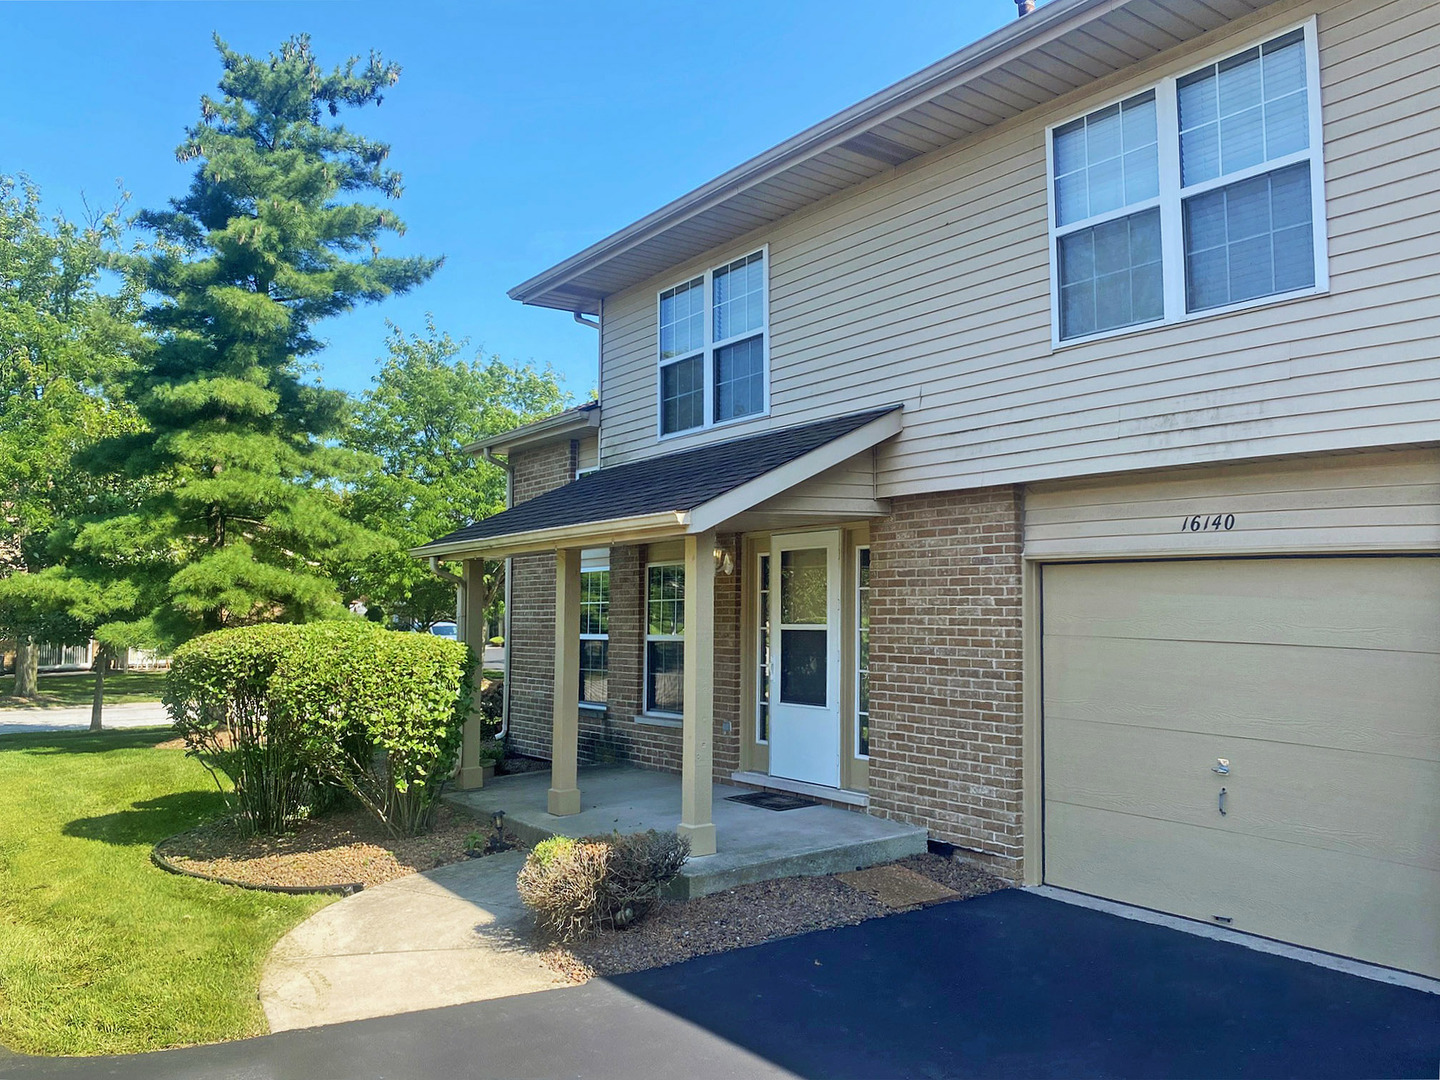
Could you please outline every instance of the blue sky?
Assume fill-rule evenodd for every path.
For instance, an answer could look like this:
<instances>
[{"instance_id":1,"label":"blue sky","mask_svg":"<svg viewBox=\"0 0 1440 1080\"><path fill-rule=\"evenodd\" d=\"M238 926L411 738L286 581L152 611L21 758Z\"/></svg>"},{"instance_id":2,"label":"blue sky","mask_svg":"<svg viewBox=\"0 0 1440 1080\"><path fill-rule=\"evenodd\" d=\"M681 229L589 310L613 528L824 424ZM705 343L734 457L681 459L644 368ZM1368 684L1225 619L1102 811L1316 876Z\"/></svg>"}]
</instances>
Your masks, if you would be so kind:
<instances>
[{"instance_id":1,"label":"blue sky","mask_svg":"<svg viewBox=\"0 0 1440 1080\"><path fill-rule=\"evenodd\" d=\"M418 332L428 310L440 327L506 359L553 363L578 398L596 382L596 336L561 312L524 307L506 298L507 289L770 146L1015 18L1012 0L732 0L713 4L630 2L538 3L324 2L0 4L0 63L7 91L0 98L0 173L25 172L42 187L48 208L79 218L84 196L93 206L112 202L118 180L133 195L132 208L158 206L183 191L191 170L174 162L173 152L220 73L210 34L245 52L268 54L289 34L308 31L325 66L374 48L403 66L403 76L380 108L346 116L351 128L393 144L391 163L404 174L406 192L395 207L410 229L388 251L446 256L446 265L422 289L322 324L321 378L353 392L365 388L383 351L386 318Z\"/></svg>"}]
</instances>

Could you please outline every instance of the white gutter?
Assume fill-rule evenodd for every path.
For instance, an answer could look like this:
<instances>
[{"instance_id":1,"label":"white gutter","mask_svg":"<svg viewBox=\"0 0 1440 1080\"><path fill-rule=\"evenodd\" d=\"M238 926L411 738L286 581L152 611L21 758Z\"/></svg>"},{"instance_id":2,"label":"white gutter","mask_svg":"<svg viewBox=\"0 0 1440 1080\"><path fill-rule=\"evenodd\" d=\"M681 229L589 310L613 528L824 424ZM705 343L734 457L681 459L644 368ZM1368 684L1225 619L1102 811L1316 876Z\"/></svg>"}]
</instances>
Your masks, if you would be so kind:
<instances>
[{"instance_id":1,"label":"white gutter","mask_svg":"<svg viewBox=\"0 0 1440 1080\"><path fill-rule=\"evenodd\" d=\"M483 456L487 448L493 451L503 449L507 451L554 440L560 435L573 431L583 431L599 427L600 422L599 407L587 406L574 407L503 434L465 445L461 449L464 453Z\"/></svg>"},{"instance_id":2,"label":"white gutter","mask_svg":"<svg viewBox=\"0 0 1440 1080\"><path fill-rule=\"evenodd\" d=\"M690 524L690 511L664 511L656 513L609 519L503 535L490 539L461 540L442 545L427 545L411 549L409 553L417 557L447 556L500 558L505 556L595 545L587 542L603 540L609 543L632 543L664 536L683 535Z\"/></svg>"},{"instance_id":3,"label":"white gutter","mask_svg":"<svg viewBox=\"0 0 1440 1080\"><path fill-rule=\"evenodd\" d=\"M504 676L502 680L502 724L495 738L503 739L508 732L511 683L509 678L511 653L511 587L513 572L513 559L505 557L504 596L505 607L502 637ZM505 505L508 510L513 504L514 470L508 459L498 459L490 445L480 446L480 455L485 462L502 469L506 476L506 490ZM481 664L483 677L483 656L484 644L482 644Z\"/></svg>"}]
</instances>

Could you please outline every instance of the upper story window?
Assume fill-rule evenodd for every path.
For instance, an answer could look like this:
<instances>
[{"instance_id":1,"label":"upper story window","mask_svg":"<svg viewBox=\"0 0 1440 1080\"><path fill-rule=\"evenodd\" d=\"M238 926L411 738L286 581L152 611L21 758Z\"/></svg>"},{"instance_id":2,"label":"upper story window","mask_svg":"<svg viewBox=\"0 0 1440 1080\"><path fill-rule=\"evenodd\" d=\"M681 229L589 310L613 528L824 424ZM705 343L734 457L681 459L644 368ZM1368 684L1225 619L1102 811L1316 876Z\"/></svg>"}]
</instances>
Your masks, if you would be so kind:
<instances>
[{"instance_id":1,"label":"upper story window","mask_svg":"<svg viewBox=\"0 0 1440 1080\"><path fill-rule=\"evenodd\" d=\"M1175 321L1327 287L1317 52L1313 20L1305 26L1148 89L1049 130L1052 223L1052 298L1056 344L1129 328Z\"/></svg>"},{"instance_id":2,"label":"upper story window","mask_svg":"<svg viewBox=\"0 0 1440 1080\"><path fill-rule=\"evenodd\" d=\"M768 409L768 304L767 251L762 249L661 292L658 299L659 432L662 437L762 414Z\"/></svg>"}]
</instances>

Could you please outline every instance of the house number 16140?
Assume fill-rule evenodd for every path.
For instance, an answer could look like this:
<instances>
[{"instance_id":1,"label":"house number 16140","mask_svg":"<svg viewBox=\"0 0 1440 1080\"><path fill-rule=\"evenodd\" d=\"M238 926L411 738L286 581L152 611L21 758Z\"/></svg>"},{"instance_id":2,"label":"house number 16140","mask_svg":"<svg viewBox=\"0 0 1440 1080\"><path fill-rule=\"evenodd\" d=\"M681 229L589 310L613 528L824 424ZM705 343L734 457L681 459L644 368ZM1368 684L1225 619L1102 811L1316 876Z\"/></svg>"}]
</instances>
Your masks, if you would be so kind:
<instances>
[{"instance_id":1,"label":"house number 16140","mask_svg":"<svg viewBox=\"0 0 1440 1080\"><path fill-rule=\"evenodd\" d=\"M1206 531L1229 531L1233 529L1235 524L1235 515L1228 513L1203 516L1197 515L1182 519L1181 531L1197 532Z\"/></svg>"}]
</instances>

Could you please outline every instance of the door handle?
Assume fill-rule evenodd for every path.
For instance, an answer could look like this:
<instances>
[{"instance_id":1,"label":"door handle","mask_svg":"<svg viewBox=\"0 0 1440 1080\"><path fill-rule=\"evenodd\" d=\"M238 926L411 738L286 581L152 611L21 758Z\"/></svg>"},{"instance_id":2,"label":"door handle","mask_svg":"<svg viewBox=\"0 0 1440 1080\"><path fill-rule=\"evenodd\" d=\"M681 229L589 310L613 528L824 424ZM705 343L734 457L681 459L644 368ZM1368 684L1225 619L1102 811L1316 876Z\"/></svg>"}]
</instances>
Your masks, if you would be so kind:
<instances>
[{"instance_id":1,"label":"door handle","mask_svg":"<svg viewBox=\"0 0 1440 1080\"><path fill-rule=\"evenodd\" d=\"M1227 811L1225 806L1227 791L1223 786L1218 793L1218 810L1221 816L1227 816Z\"/></svg>"}]
</instances>

